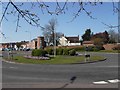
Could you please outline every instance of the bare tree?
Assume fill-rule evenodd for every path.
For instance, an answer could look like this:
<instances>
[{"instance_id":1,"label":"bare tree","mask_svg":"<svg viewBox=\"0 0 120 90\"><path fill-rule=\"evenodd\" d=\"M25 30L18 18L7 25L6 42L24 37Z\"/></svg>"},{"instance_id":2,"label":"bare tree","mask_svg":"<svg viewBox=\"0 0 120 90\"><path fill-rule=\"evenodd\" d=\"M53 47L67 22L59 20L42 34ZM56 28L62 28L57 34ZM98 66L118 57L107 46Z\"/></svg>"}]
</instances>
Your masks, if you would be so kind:
<instances>
[{"instance_id":1,"label":"bare tree","mask_svg":"<svg viewBox=\"0 0 120 90\"><path fill-rule=\"evenodd\" d=\"M43 34L47 43L48 43L48 46L50 46L50 44L54 45L55 44L54 39L55 41L55 36L56 32L55 32L57 24L57 20L53 18L50 20L49 20L48 24L45 25L43 29L42 27Z\"/></svg>"},{"instance_id":2,"label":"bare tree","mask_svg":"<svg viewBox=\"0 0 120 90\"><path fill-rule=\"evenodd\" d=\"M119 35L119 33L114 31L114 29L113 31L112 29L108 31L109 35L109 40L110 38L109 43L113 43L120 42Z\"/></svg>"},{"instance_id":3,"label":"bare tree","mask_svg":"<svg viewBox=\"0 0 120 90\"><path fill-rule=\"evenodd\" d=\"M45 28L40 25L40 20L41 18L35 13L34 13L30 11L34 11L37 6L39 10L40 9L43 14L47 12L48 14L53 15L57 15L64 14L68 11L69 7L68 2L69 4L69 0L65 0L67 1L60 3L62 2L58 2L58 0L56 0L55 5L55 9L53 10L51 9L52 5L51 7L50 4L46 2L43 2L39 0L37 0L34 2L29 3L31 4L31 9L33 10L22 9L21 7L25 5L25 3L23 2L19 3L19 4L14 2L11 0L9 0L3 9L3 14L1 19L0 20L0 26L1 24L3 20L3 19L7 20L7 16L5 15L13 14L11 15L16 15L17 17L16 28L16 32L20 27L20 19L22 18L28 23L33 26L35 26L43 28ZM87 1L89 2L82 2L82 0L78 0L78 2L71 2L71 4L73 8L77 6L77 11L73 12L70 13L73 13L73 17L71 21L73 21L78 17L80 16L80 13L86 13L86 15L92 19L96 19L97 18L93 17L92 12L86 9L86 7L87 5L92 6L101 5L104 3L99 1L99 0L97 1L95 0L95 2ZM112 1L113 13L117 13L120 12L119 7L118 9L118 5L117 7L114 1L113 3ZM111 27L114 28L118 27L120 25L116 26L104 24L106 25L111 28ZM12 8L10 12L10 9L8 12L8 9L10 5L14 8L13 9ZM0 2L2 4L4 4L4 2ZM2 35L4 35L3 33Z\"/></svg>"}]
</instances>

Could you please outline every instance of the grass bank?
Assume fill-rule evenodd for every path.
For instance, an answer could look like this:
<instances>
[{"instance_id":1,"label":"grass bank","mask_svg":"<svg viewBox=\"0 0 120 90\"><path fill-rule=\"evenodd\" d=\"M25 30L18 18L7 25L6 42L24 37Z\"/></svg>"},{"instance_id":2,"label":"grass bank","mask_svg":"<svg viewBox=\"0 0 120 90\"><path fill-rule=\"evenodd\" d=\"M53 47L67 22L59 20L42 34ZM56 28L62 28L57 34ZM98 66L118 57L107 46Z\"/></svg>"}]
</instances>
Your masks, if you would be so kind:
<instances>
[{"instance_id":1,"label":"grass bank","mask_svg":"<svg viewBox=\"0 0 120 90\"><path fill-rule=\"evenodd\" d=\"M85 62L85 57L83 56L65 56L61 55L63 56L56 56L54 59L54 57L49 60L42 60L28 59L21 56L16 56L12 59L14 60L10 60L12 61L20 63L24 63L37 64L68 64L81 63ZM95 61L99 61L104 59L104 57L100 56L91 56L90 59L91 62Z\"/></svg>"}]
</instances>

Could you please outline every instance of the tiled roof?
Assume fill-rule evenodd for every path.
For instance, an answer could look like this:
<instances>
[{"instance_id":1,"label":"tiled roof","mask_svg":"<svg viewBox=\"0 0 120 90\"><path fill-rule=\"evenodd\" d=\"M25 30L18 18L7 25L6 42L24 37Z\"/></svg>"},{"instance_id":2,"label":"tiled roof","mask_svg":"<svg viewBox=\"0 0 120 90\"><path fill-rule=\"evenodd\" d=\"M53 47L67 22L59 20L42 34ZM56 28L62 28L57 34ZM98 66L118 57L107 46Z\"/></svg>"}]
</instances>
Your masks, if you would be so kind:
<instances>
[{"instance_id":1,"label":"tiled roof","mask_svg":"<svg viewBox=\"0 0 120 90\"><path fill-rule=\"evenodd\" d=\"M70 43L79 43L79 37L65 37L69 42L70 40Z\"/></svg>"},{"instance_id":2,"label":"tiled roof","mask_svg":"<svg viewBox=\"0 0 120 90\"><path fill-rule=\"evenodd\" d=\"M83 44L94 44L94 42L92 41L83 41Z\"/></svg>"}]
</instances>

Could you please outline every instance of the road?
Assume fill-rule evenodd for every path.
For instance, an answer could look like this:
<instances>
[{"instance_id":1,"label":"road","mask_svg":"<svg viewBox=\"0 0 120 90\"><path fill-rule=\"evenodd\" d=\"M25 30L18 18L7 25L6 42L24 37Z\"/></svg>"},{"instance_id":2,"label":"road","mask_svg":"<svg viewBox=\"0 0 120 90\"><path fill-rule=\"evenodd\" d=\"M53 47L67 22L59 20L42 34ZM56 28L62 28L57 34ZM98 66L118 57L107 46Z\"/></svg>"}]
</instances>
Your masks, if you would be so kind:
<instances>
[{"instance_id":1,"label":"road","mask_svg":"<svg viewBox=\"0 0 120 90\"><path fill-rule=\"evenodd\" d=\"M2 78L3 88L118 88L118 84L119 80L117 80L118 78L118 54L100 53L91 53L89 54L97 55L101 55L106 57L107 59L108 60L94 63L81 64L65 65L48 65L30 64L20 64L4 62L3 60L2 65Z\"/></svg>"}]
</instances>

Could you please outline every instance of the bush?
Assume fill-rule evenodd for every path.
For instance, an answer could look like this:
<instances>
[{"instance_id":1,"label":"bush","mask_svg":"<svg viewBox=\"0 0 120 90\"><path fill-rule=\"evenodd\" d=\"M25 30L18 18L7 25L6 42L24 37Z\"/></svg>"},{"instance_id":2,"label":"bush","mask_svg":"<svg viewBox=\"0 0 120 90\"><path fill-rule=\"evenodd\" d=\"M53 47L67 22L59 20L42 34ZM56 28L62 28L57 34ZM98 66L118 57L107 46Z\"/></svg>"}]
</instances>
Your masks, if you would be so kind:
<instances>
[{"instance_id":1,"label":"bush","mask_svg":"<svg viewBox=\"0 0 120 90\"><path fill-rule=\"evenodd\" d=\"M88 51L94 51L94 46L88 46Z\"/></svg>"},{"instance_id":2,"label":"bush","mask_svg":"<svg viewBox=\"0 0 120 90\"><path fill-rule=\"evenodd\" d=\"M52 48L47 48L46 51L49 55L53 55L53 53L54 53Z\"/></svg>"},{"instance_id":3,"label":"bush","mask_svg":"<svg viewBox=\"0 0 120 90\"><path fill-rule=\"evenodd\" d=\"M34 49L32 52L32 56L45 56L46 52L45 50L41 49Z\"/></svg>"},{"instance_id":4,"label":"bush","mask_svg":"<svg viewBox=\"0 0 120 90\"><path fill-rule=\"evenodd\" d=\"M33 49L31 54L32 54L33 57L35 54L35 50L37 49Z\"/></svg>"},{"instance_id":5,"label":"bush","mask_svg":"<svg viewBox=\"0 0 120 90\"><path fill-rule=\"evenodd\" d=\"M105 50L105 48L101 45L99 45L95 47L99 50Z\"/></svg>"},{"instance_id":6,"label":"bush","mask_svg":"<svg viewBox=\"0 0 120 90\"><path fill-rule=\"evenodd\" d=\"M64 50L63 48L63 55L69 55L69 49L65 48Z\"/></svg>"},{"instance_id":7,"label":"bush","mask_svg":"<svg viewBox=\"0 0 120 90\"><path fill-rule=\"evenodd\" d=\"M95 47L94 46L93 51L99 51L99 49Z\"/></svg>"},{"instance_id":8,"label":"bush","mask_svg":"<svg viewBox=\"0 0 120 90\"><path fill-rule=\"evenodd\" d=\"M72 49L75 49L75 51L84 51L85 49L85 47L76 47Z\"/></svg>"},{"instance_id":9,"label":"bush","mask_svg":"<svg viewBox=\"0 0 120 90\"><path fill-rule=\"evenodd\" d=\"M58 48L56 51L56 54L59 55L63 55L63 49L62 48Z\"/></svg>"},{"instance_id":10,"label":"bush","mask_svg":"<svg viewBox=\"0 0 120 90\"><path fill-rule=\"evenodd\" d=\"M74 56L76 53L75 49L73 49L69 51L69 55L72 56Z\"/></svg>"}]
</instances>

